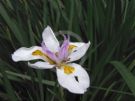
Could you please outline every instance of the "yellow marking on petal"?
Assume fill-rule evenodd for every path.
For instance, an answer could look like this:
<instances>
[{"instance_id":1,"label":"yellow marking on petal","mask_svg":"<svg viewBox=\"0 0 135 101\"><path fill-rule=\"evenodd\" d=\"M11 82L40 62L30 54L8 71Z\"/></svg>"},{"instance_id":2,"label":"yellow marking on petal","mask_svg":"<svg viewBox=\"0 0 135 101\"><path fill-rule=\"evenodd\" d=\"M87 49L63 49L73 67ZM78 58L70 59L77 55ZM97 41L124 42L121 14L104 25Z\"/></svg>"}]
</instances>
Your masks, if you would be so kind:
<instances>
[{"instance_id":1,"label":"yellow marking on petal","mask_svg":"<svg viewBox=\"0 0 135 101\"><path fill-rule=\"evenodd\" d=\"M78 46L73 45L69 45L68 50L69 53L71 53L73 49L77 47Z\"/></svg>"},{"instance_id":2,"label":"yellow marking on petal","mask_svg":"<svg viewBox=\"0 0 135 101\"><path fill-rule=\"evenodd\" d=\"M44 56L46 59L51 65L56 64L56 62L51 59L51 58L44 54Z\"/></svg>"},{"instance_id":3,"label":"yellow marking on petal","mask_svg":"<svg viewBox=\"0 0 135 101\"><path fill-rule=\"evenodd\" d=\"M33 54L31 55L35 56L40 55L38 56L43 56L45 54L39 50L37 50L31 53Z\"/></svg>"},{"instance_id":4,"label":"yellow marking on petal","mask_svg":"<svg viewBox=\"0 0 135 101\"><path fill-rule=\"evenodd\" d=\"M67 65L62 66L64 67L64 73L69 74L73 73L75 70L75 68L71 66Z\"/></svg>"},{"instance_id":5,"label":"yellow marking on petal","mask_svg":"<svg viewBox=\"0 0 135 101\"><path fill-rule=\"evenodd\" d=\"M41 51L39 50L34 50L36 51L32 52L32 55L35 56L42 56L51 64L55 64L57 62L54 61L48 56Z\"/></svg>"}]
</instances>

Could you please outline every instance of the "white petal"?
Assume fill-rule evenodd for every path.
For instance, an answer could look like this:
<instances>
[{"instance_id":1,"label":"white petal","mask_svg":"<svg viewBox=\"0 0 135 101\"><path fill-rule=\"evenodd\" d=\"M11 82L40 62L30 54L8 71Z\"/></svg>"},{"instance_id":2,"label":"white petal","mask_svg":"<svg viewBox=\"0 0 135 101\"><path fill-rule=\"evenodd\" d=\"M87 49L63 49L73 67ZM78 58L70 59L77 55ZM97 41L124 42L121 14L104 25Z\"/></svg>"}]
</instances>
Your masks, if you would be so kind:
<instances>
[{"instance_id":1,"label":"white petal","mask_svg":"<svg viewBox=\"0 0 135 101\"><path fill-rule=\"evenodd\" d=\"M70 42L69 45L72 45L77 46L73 48L72 50L73 51L71 52L76 51L76 49L77 49L84 45L86 43L82 42Z\"/></svg>"},{"instance_id":2,"label":"white petal","mask_svg":"<svg viewBox=\"0 0 135 101\"><path fill-rule=\"evenodd\" d=\"M88 49L90 45L90 42L87 43L83 45L81 44L83 46L76 48L76 51L72 52L69 56L68 58L70 59L69 62L75 61L80 59L80 58L84 56Z\"/></svg>"},{"instance_id":3,"label":"white petal","mask_svg":"<svg viewBox=\"0 0 135 101\"><path fill-rule=\"evenodd\" d=\"M86 91L84 89L80 87L78 82L75 80L74 76L67 75L64 73L65 72L59 69L57 69L57 76L59 84L64 88L68 89L70 92L80 94L82 94Z\"/></svg>"},{"instance_id":4,"label":"white petal","mask_svg":"<svg viewBox=\"0 0 135 101\"><path fill-rule=\"evenodd\" d=\"M42 34L43 40L48 49L53 52L57 52L59 48L59 43L54 34L52 30L48 25L44 30Z\"/></svg>"},{"instance_id":5,"label":"white petal","mask_svg":"<svg viewBox=\"0 0 135 101\"><path fill-rule=\"evenodd\" d=\"M27 61L37 59L42 59L42 57L38 56L33 56L32 53L33 52L36 50L41 50L41 47L35 46L29 48L23 47L22 47L16 50L12 55L12 57L13 61L17 62L18 61Z\"/></svg>"},{"instance_id":6,"label":"white petal","mask_svg":"<svg viewBox=\"0 0 135 101\"><path fill-rule=\"evenodd\" d=\"M33 68L38 69L50 69L54 67L54 65L50 65L48 62L44 62L38 61L40 62L32 63L28 62L28 65Z\"/></svg>"},{"instance_id":7,"label":"white petal","mask_svg":"<svg viewBox=\"0 0 135 101\"><path fill-rule=\"evenodd\" d=\"M74 46L80 47L84 45L86 43L82 42L71 42L68 44L72 45L76 45Z\"/></svg>"},{"instance_id":8,"label":"white petal","mask_svg":"<svg viewBox=\"0 0 135 101\"><path fill-rule=\"evenodd\" d=\"M86 71L81 65L74 63L72 63L71 66L75 68L75 71L73 75L77 76L78 78L78 79L80 86L81 86L85 89L87 89L90 85L90 80L89 76Z\"/></svg>"},{"instance_id":9,"label":"white petal","mask_svg":"<svg viewBox=\"0 0 135 101\"><path fill-rule=\"evenodd\" d=\"M57 69L57 76L59 84L63 87L69 90L70 92L78 94L84 94L82 93L86 92L87 88L89 87L90 81L89 77L87 73L80 65L74 63L72 64L68 64L75 68L75 72L71 74L65 74L63 70L61 69ZM75 75L78 79L78 82L75 78Z\"/></svg>"}]
</instances>

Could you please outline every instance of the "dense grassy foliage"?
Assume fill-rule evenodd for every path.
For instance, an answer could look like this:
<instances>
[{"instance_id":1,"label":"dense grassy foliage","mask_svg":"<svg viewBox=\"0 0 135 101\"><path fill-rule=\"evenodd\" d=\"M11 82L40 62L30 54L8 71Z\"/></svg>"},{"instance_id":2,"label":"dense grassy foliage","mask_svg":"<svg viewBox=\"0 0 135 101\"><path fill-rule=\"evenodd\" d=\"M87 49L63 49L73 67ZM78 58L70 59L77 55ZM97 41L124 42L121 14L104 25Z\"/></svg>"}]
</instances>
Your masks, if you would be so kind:
<instances>
[{"instance_id":1,"label":"dense grassy foliage","mask_svg":"<svg viewBox=\"0 0 135 101\"><path fill-rule=\"evenodd\" d=\"M135 99L135 44L135 0L0 0L0 101L128 101L134 101ZM71 35L72 41L76 41L81 40L85 42L89 40L91 41L91 45L86 55L79 61L76 61L80 64L86 69L90 76L91 80L91 86L88 90L84 95L77 95L70 93L66 90L59 87L56 76L54 71L46 70L36 70L28 67L26 62L22 62L14 63L11 58L11 54L18 48L23 46L28 47L35 45L40 45L41 41L42 41L41 34L43 30L49 24L57 34L62 33ZM61 39L60 35L57 36Z\"/></svg>"}]
</instances>

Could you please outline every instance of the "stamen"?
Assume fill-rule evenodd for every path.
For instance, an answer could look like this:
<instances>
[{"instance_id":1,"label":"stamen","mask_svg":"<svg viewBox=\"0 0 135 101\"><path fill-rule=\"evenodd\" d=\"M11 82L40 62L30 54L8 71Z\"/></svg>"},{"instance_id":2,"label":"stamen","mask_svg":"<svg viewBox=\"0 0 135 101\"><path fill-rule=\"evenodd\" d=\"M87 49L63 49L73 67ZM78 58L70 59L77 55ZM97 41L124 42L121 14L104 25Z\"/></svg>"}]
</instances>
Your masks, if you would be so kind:
<instances>
[{"instance_id":1,"label":"stamen","mask_svg":"<svg viewBox=\"0 0 135 101\"><path fill-rule=\"evenodd\" d=\"M64 67L64 73L69 74L73 73L75 70L75 68L71 66L67 65L62 66Z\"/></svg>"}]
</instances>

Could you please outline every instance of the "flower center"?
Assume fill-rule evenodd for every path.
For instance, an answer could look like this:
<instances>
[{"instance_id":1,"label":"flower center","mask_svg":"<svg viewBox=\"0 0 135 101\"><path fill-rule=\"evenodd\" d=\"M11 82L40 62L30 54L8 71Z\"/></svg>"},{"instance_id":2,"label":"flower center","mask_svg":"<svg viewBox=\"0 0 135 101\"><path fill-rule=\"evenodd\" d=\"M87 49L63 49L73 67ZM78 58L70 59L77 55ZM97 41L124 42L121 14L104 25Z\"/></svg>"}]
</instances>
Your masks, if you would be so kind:
<instances>
[{"instance_id":1,"label":"flower center","mask_svg":"<svg viewBox=\"0 0 135 101\"><path fill-rule=\"evenodd\" d=\"M63 60L61 62L57 63L57 61L52 60L52 56L51 59L48 55L50 54L46 54L44 53L40 50L34 50L36 51L32 52L32 55L35 56L40 56L44 58L45 60L46 61L53 65L55 64L57 68L58 66L58 69L63 69L65 74L70 74L74 72L75 70L75 68L66 64L66 63L68 60L67 56L65 61L63 57ZM68 51L65 52L68 52L68 55L71 54L71 53L75 47L78 47L74 45L69 45L68 47ZM59 52L56 52L55 55L57 58L59 54Z\"/></svg>"}]
</instances>

